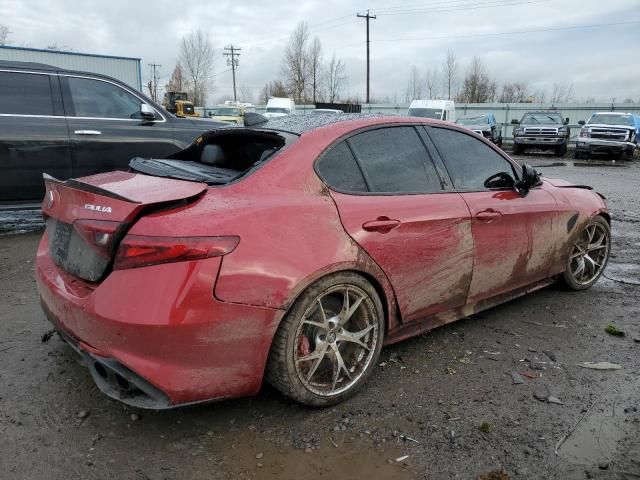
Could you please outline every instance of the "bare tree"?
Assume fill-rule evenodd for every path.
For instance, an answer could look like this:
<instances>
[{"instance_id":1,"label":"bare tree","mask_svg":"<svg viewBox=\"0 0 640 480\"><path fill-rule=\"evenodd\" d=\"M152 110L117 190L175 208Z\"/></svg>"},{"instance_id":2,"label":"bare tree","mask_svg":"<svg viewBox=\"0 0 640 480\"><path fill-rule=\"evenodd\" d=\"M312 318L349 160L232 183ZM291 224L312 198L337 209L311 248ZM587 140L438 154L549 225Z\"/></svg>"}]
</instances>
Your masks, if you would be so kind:
<instances>
[{"instance_id":1,"label":"bare tree","mask_svg":"<svg viewBox=\"0 0 640 480\"><path fill-rule=\"evenodd\" d=\"M573 84L566 85L564 84L554 83L552 88L552 92L550 101L553 103L564 103L569 102L572 94Z\"/></svg>"},{"instance_id":2,"label":"bare tree","mask_svg":"<svg viewBox=\"0 0 640 480\"><path fill-rule=\"evenodd\" d=\"M526 83L522 82L513 82L511 83L505 83L502 87L501 93L498 100L503 103L523 103L529 101L531 96L528 91L528 87Z\"/></svg>"},{"instance_id":3,"label":"bare tree","mask_svg":"<svg viewBox=\"0 0 640 480\"><path fill-rule=\"evenodd\" d=\"M309 54L307 48L307 44L309 40L309 28L307 23L303 21L299 23L290 37L289 42L285 50L282 68L283 75L296 101L303 102L305 93L309 76Z\"/></svg>"},{"instance_id":4,"label":"bare tree","mask_svg":"<svg viewBox=\"0 0 640 480\"><path fill-rule=\"evenodd\" d=\"M309 77L312 94L311 97L314 104L316 103L317 92L320 86L322 67L322 47L320 41L316 36L311 43L308 52L308 61Z\"/></svg>"},{"instance_id":5,"label":"bare tree","mask_svg":"<svg viewBox=\"0 0 640 480\"><path fill-rule=\"evenodd\" d=\"M425 77L425 81L428 93L429 99L434 99L437 95L437 84L438 78L437 70L431 68L427 70Z\"/></svg>"},{"instance_id":6,"label":"bare tree","mask_svg":"<svg viewBox=\"0 0 640 480\"><path fill-rule=\"evenodd\" d=\"M254 98L253 97L253 89L248 85L245 84L241 85L239 90L241 101L251 103L253 103Z\"/></svg>"},{"instance_id":7,"label":"bare tree","mask_svg":"<svg viewBox=\"0 0 640 480\"><path fill-rule=\"evenodd\" d=\"M412 65L410 70L406 92L405 97L405 102L408 103L414 100L418 99L422 97L422 82L419 71L416 65Z\"/></svg>"},{"instance_id":8,"label":"bare tree","mask_svg":"<svg viewBox=\"0 0 640 480\"><path fill-rule=\"evenodd\" d=\"M461 93L459 92L457 100L462 102L471 103L484 103L494 100L496 93L496 84L489 79L486 69L480 58L474 56L469 66L466 71Z\"/></svg>"},{"instance_id":9,"label":"bare tree","mask_svg":"<svg viewBox=\"0 0 640 480\"><path fill-rule=\"evenodd\" d=\"M53 43L46 46L45 48L46 50L57 51L64 51L69 52L73 51L73 49L67 45L61 45L56 41L53 42Z\"/></svg>"},{"instance_id":10,"label":"bare tree","mask_svg":"<svg viewBox=\"0 0 640 480\"><path fill-rule=\"evenodd\" d=\"M192 32L182 38L180 57L180 62L184 67L185 79L191 94L191 99L195 105L200 106L205 105L209 92L212 87L212 80L214 65L214 49L208 35L199 29L195 32Z\"/></svg>"},{"instance_id":11,"label":"bare tree","mask_svg":"<svg viewBox=\"0 0 640 480\"><path fill-rule=\"evenodd\" d=\"M335 53L334 53L325 70L327 90L327 98L328 102L332 103L338 100L346 84L347 78L345 74L345 70L346 68L344 62L340 59L336 58Z\"/></svg>"},{"instance_id":12,"label":"bare tree","mask_svg":"<svg viewBox=\"0 0 640 480\"><path fill-rule=\"evenodd\" d=\"M165 87L166 91L179 92L184 91L187 86L186 83L183 70L180 62L178 61L173 71L168 83Z\"/></svg>"},{"instance_id":13,"label":"bare tree","mask_svg":"<svg viewBox=\"0 0 640 480\"><path fill-rule=\"evenodd\" d=\"M455 53L448 49L446 58L443 64L443 70L445 86L447 90L448 99L451 99L452 86L454 83L457 72L458 67L456 58Z\"/></svg>"},{"instance_id":14,"label":"bare tree","mask_svg":"<svg viewBox=\"0 0 640 480\"><path fill-rule=\"evenodd\" d=\"M0 24L0 46L8 45L10 42L8 39L9 35L12 33L9 29L9 25Z\"/></svg>"},{"instance_id":15,"label":"bare tree","mask_svg":"<svg viewBox=\"0 0 640 480\"><path fill-rule=\"evenodd\" d=\"M288 97L290 93L285 84L281 80L277 80L272 82L268 82L263 88L260 94L260 101L266 104L270 97Z\"/></svg>"}]
</instances>

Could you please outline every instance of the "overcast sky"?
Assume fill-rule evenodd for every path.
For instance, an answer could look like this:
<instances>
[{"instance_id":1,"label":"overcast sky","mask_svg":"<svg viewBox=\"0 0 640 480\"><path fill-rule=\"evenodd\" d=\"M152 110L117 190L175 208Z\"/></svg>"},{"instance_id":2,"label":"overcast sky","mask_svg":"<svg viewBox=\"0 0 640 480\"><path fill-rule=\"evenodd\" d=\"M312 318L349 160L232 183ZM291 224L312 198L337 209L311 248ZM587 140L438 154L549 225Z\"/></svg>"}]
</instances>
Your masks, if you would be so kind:
<instances>
[{"instance_id":1,"label":"overcast sky","mask_svg":"<svg viewBox=\"0 0 640 480\"><path fill-rule=\"evenodd\" d=\"M12 44L41 48L55 43L78 52L107 54L142 58L144 77L148 76L148 63L161 63L162 83L166 82L176 62L182 34L200 28L207 32L217 50L214 98L232 92L232 80L221 49L231 43L242 48L237 84L251 88L256 99L264 84L279 77L282 53L289 36L299 21L308 21L312 35L320 38L326 59L334 53L346 63L349 82L346 93L365 95L365 22L355 14L369 10L378 17L371 21L371 91L376 98L391 97L403 101L411 65L415 64L423 74L431 67L440 70L448 48L456 53L460 78L473 55L480 57L498 84L508 81L526 81L532 90L542 89L550 92L554 83L573 86L573 98L580 100L591 98L601 101L630 98L640 102L640 0L407 0L389 1L305 0L245 1L241 0L125 1L94 2L70 0L0 0L0 23L10 26Z\"/></svg>"}]
</instances>

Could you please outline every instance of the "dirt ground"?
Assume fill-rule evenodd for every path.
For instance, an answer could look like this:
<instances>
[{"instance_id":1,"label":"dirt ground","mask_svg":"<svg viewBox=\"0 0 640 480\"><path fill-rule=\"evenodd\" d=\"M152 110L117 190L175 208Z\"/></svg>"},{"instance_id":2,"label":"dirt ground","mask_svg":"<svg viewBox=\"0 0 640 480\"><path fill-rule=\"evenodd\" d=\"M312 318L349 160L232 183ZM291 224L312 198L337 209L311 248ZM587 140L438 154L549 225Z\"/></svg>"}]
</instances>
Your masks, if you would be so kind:
<instances>
[{"instance_id":1,"label":"dirt ground","mask_svg":"<svg viewBox=\"0 0 640 480\"><path fill-rule=\"evenodd\" d=\"M321 410L304 408L288 400L266 384L257 397L161 412L137 410L111 400L98 391L76 354L57 337L41 339L50 328L40 310L33 275L33 261L39 233L0 236L0 479L318 479L474 479L491 471L504 469L505 476L483 477L521 479L640 479L640 266L640 163L581 165L538 156L526 159L546 175L592 185L608 197L613 216L614 250L606 276L589 291L577 293L551 287L400 344L384 349L376 372L358 396L336 407ZM619 371L600 371L579 367L579 362L612 362L623 366ZM603 329L613 323L626 336L611 336ZM513 373L518 371L523 384L514 384ZM537 400L550 397L554 403Z\"/></svg>"}]
</instances>

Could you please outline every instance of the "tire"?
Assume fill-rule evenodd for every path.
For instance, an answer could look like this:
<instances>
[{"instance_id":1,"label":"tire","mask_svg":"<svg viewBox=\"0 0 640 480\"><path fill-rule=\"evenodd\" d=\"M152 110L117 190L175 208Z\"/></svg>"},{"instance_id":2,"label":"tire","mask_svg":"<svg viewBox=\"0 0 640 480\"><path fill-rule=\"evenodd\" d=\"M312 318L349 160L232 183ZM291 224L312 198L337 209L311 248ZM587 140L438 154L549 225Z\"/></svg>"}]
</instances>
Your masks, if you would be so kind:
<instances>
[{"instance_id":1,"label":"tire","mask_svg":"<svg viewBox=\"0 0 640 480\"><path fill-rule=\"evenodd\" d=\"M574 154L574 158L576 159L580 159L584 158L584 157L583 153L576 150Z\"/></svg>"},{"instance_id":2,"label":"tire","mask_svg":"<svg viewBox=\"0 0 640 480\"><path fill-rule=\"evenodd\" d=\"M514 141L512 152L515 156L516 155L523 153L523 149L516 143Z\"/></svg>"},{"instance_id":3,"label":"tire","mask_svg":"<svg viewBox=\"0 0 640 480\"><path fill-rule=\"evenodd\" d=\"M374 287L360 275L348 271L326 276L306 289L294 303L282 321L275 335L267 361L266 380L285 395L305 405L319 407L334 405L350 397L360 390L374 369L379 358L384 336L385 324L382 303Z\"/></svg>"},{"instance_id":4,"label":"tire","mask_svg":"<svg viewBox=\"0 0 640 480\"><path fill-rule=\"evenodd\" d=\"M601 276L609 259L611 244L611 232L609 224L602 216L596 216L590 220L572 240L562 276L562 280L565 286L572 290L584 290L590 288Z\"/></svg>"},{"instance_id":5,"label":"tire","mask_svg":"<svg viewBox=\"0 0 640 480\"><path fill-rule=\"evenodd\" d=\"M567 150L567 145L565 144L555 148L555 156L562 157L566 154Z\"/></svg>"}]
</instances>

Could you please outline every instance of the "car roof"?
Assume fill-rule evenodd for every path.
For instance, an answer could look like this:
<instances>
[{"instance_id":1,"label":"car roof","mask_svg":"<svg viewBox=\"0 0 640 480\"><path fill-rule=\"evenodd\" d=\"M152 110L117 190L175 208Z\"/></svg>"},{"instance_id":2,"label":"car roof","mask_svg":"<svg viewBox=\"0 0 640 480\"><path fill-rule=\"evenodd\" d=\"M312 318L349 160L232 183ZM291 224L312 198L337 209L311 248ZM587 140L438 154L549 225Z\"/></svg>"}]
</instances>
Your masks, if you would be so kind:
<instances>
[{"instance_id":1,"label":"car roof","mask_svg":"<svg viewBox=\"0 0 640 480\"><path fill-rule=\"evenodd\" d=\"M557 110L538 110L534 111L528 111L523 115L532 114L560 114L561 116L561 112Z\"/></svg>"},{"instance_id":2,"label":"car roof","mask_svg":"<svg viewBox=\"0 0 640 480\"><path fill-rule=\"evenodd\" d=\"M453 123L420 117L403 117L379 114L365 114L346 113L338 115L292 115L272 118L265 122L255 125L251 128L290 133L298 136L326 127L334 127L341 131L353 130L370 126L381 125L420 124L437 126L444 125L460 130L466 130Z\"/></svg>"},{"instance_id":3,"label":"car roof","mask_svg":"<svg viewBox=\"0 0 640 480\"><path fill-rule=\"evenodd\" d=\"M24 62L16 61L0 60L0 68L22 69L39 70L43 70L58 71L64 70L47 64L32 62Z\"/></svg>"}]
</instances>

